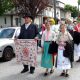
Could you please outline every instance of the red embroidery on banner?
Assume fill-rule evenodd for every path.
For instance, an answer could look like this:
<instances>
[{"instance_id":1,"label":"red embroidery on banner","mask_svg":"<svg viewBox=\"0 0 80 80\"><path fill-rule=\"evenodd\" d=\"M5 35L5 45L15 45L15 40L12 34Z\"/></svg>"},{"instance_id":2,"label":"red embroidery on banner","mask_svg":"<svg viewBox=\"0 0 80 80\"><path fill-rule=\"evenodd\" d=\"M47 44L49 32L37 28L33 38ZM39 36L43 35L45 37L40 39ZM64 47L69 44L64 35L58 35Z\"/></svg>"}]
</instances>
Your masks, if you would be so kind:
<instances>
[{"instance_id":1,"label":"red embroidery on banner","mask_svg":"<svg viewBox=\"0 0 80 80\"><path fill-rule=\"evenodd\" d=\"M29 50L27 48L23 48L23 51L22 51L24 55L24 56L28 57L29 55Z\"/></svg>"}]
</instances>

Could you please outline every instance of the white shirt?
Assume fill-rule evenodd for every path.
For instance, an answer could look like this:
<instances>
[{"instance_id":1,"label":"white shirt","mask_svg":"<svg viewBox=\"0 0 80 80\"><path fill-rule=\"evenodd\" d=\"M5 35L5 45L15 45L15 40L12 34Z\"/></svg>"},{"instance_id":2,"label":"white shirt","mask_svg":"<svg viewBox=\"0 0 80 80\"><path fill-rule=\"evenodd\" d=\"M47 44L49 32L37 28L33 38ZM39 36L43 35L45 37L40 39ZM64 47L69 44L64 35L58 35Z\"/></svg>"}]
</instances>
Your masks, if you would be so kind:
<instances>
[{"instance_id":1,"label":"white shirt","mask_svg":"<svg viewBox=\"0 0 80 80\"><path fill-rule=\"evenodd\" d=\"M18 29L15 33L15 37L16 39L19 35L20 33L20 29L22 28ZM26 30L30 25L32 23L27 23L29 24L25 24L25 25Z\"/></svg>"},{"instance_id":2,"label":"white shirt","mask_svg":"<svg viewBox=\"0 0 80 80\"><path fill-rule=\"evenodd\" d=\"M25 24L25 28L27 29L30 25L32 23L27 23L29 24Z\"/></svg>"},{"instance_id":3,"label":"white shirt","mask_svg":"<svg viewBox=\"0 0 80 80\"><path fill-rule=\"evenodd\" d=\"M45 41L56 41L56 37L55 32L54 33L51 29L49 32L46 30L45 30L42 35L41 41L41 45L43 48L44 42Z\"/></svg>"},{"instance_id":4,"label":"white shirt","mask_svg":"<svg viewBox=\"0 0 80 80\"><path fill-rule=\"evenodd\" d=\"M64 35L62 32L60 32L56 41L59 45L60 42L63 42L73 40L73 39L71 35L68 31L65 31Z\"/></svg>"}]
</instances>

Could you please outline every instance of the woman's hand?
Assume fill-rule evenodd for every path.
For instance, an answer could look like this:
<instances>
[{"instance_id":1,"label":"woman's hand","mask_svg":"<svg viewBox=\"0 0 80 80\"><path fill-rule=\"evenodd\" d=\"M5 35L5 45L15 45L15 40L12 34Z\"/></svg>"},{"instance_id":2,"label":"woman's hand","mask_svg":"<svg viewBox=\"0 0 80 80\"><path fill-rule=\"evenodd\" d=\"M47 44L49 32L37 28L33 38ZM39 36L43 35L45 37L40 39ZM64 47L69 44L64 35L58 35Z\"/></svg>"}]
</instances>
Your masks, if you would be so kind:
<instances>
[{"instance_id":1,"label":"woman's hand","mask_svg":"<svg viewBox=\"0 0 80 80\"><path fill-rule=\"evenodd\" d=\"M66 46L66 43L62 41L61 42L60 40L59 45L64 46Z\"/></svg>"}]
</instances>

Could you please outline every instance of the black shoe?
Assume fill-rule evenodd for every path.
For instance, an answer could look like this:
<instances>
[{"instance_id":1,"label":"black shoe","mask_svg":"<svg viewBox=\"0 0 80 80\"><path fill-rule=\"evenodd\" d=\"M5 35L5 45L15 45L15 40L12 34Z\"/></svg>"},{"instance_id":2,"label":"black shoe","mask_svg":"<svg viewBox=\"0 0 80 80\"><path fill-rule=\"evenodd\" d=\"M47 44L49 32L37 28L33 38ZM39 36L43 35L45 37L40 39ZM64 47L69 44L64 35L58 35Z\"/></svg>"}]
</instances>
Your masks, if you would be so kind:
<instances>
[{"instance_id":1,"label":"black shoe","mask_svg":"<svg viewBox=\"0 0 80 80\"><path fill-rule=\"evenodd\" d=\"M61 73L60 76L65 76L65 73Z\"/></svg>"},{"instance_id":2,"label":"black shoe","mask_svg":"<svg viewBox=\"0 0 80 80\"><path fill-rule=\"evenodd\" d=\"M33 71L30 71L30 74L33 74L34 73L34 69Z\"/></svg>"},{"instance_id":3,"label":"black shoe","mask_svg":"<svg viewBox=\"0 0 80 80\"><path fill-rule=\"evenodd\" d=\"M52 74L54 71L55 70L50 70L50 74Z\"/></svg>"},{"instance_id":4,"label":"black shoe","mask_svg":"<svg viewBox=\"0 0 80 80\"><path fill-rule=\"evenodd\" d=\"M69 74L65 74L65 77L69 77Z\"/></svg>"},{"instance_id":5,"label":"black shoe","mask_svg":"<svg viewBox=\"0 0 80 80\"><path fill-rule=\"evenodd\" d=\"M24 65L23 64L24 68L21 72L21 73L25 73L25 72L29 71L28 66L29 65Z\"/></svg>"},{"instance_id":6,"label":"black shoe","mask_svg":"<svg viewBox=\"0 0 80 80\"><path fill-rule=\"evenodd\" d=\"M30 73L33 74L35 70L35 67L32 67L31 65L30 69Z\"/></svg>"},{"instance_id":7,"label":"black shoe","mask_svg":"<svg viewBox=\"0 0 80 80\"><path fill-rule=\"evenodd\" d=\"M80 59L79 59L75 62L80 62Z\"/></svg>"},{"instance_id":8,"label":"black shoe","mask_svg":"<svg viewBox=\"0 0 80 80\"><path fill-rule=\"evenodd\" d=\"M47 76L48 74L49 73L44 73L44 76Z\"/></svg>"},{"instance_id":9,"label":"black shoe","mask_svg":"<svg viewBox=\"0 0 80 80\"><path fill-rule=\"evenodd\" d=\"M22 73L28 72L29 70L24 68L21 72Z\"/></svg>"}]
</instances>

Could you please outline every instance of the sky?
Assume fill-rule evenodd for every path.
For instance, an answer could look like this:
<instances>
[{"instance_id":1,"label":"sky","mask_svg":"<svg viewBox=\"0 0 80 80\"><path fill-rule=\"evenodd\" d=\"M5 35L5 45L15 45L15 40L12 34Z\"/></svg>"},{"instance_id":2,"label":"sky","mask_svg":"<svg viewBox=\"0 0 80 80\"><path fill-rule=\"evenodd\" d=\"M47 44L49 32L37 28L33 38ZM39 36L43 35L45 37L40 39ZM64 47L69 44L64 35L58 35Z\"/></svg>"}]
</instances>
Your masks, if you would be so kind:
<instances>
[{"instance_id":1,"label":"sky","mask_svg":"<svg viewBox=\"0 0 80 80\"><path fill-rule=\"evenodd\" d=\"M66 3L64 4L69 4L73 6L77 6L77 4L78 0L58 0L60 1Z\"/></svg>"}]
</instances>

